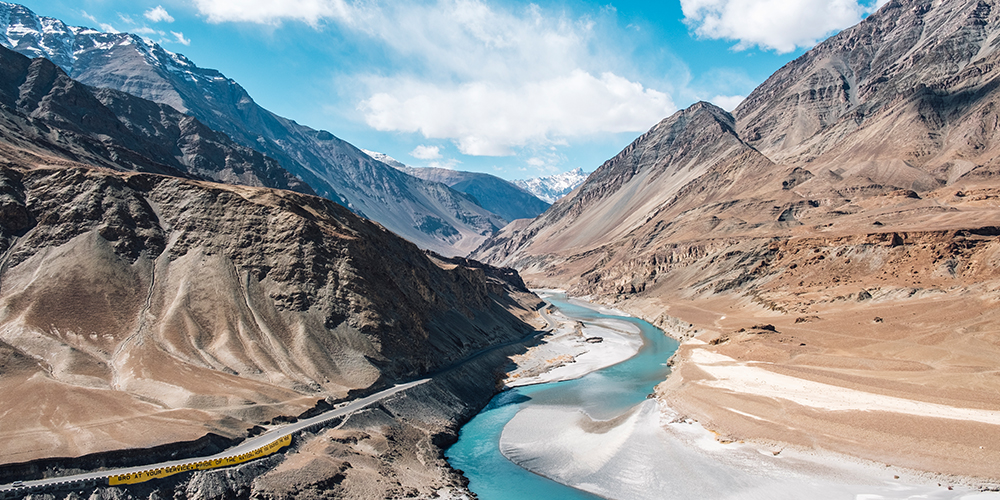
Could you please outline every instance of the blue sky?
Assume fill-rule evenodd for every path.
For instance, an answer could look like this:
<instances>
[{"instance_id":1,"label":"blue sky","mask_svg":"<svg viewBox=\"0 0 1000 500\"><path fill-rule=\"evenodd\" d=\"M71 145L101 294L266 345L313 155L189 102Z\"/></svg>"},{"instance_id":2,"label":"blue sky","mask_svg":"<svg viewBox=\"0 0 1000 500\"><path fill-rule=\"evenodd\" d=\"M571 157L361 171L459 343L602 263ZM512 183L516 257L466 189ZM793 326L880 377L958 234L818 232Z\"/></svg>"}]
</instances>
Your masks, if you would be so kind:
<instances>
[{"instance_id":1,"label":"blue sky","mask_svg":"<svg viewBox=\"0 0 1000 500\"><path fill-rule=\"evenodd\" d=\"M60 18L68 24L139 33L207 68L217 69L240 83L265 108L309 126L331 132L361 148L383 152L407 164L487 172L509 179L547 175L580 167L592 171L661 119L699 100L709 100L729 110L777 69L829 35L855 23L877 7L873 0L745 0L590 1L394 0L27 0L22 3L40 15Z\"/></svg>"}]
</instances>

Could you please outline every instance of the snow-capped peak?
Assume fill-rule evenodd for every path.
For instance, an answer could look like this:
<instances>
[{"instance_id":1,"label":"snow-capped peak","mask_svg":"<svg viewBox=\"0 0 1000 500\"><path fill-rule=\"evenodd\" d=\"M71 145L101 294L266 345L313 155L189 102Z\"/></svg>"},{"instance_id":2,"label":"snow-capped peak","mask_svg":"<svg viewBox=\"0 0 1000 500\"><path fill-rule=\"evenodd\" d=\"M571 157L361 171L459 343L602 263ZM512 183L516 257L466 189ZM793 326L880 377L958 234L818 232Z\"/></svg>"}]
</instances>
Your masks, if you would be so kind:
<instances>
[{"instance_id":1,"label":"snow-capped peak","mask_svg":"<svg viewBox=\"0 0 1000 500\"><path fill-rule=\"evenodd\" d=\"M521 180L517 180L511 181L516 185L535 195L537 197L551 204L560 198L572 191L586 180L589 174L581 168L577 168L570 171L550 176L538 177Z\"/></svg>"},{"instance_id":2,"label":"snow-capped peak","mask_svg":"<svg viewBox=\"0 0 1000 500\"><path fill-rule=\"evenodd\" d=\"M392 157L386 154L378 152L362 149L362 151L370 157L376 160L386 164L399 170L405 171L408 167L408 166Z\"/></svg>"},{"instance_id":3,"label":"snow-capped peak","mask_svg":"<svg viewBox=\"0 0 1000 500\"><path fill-rule=\"evenodd\" d=\"M0 36L0 45L32 57L45 57L59 66L70 76L76 77L75 65L91 51L107 51L117 47L129 46L142 55L150 66L173 73L189 80L213 81L225 78L217 71L198 67L184 56L165 49L153 40L129 33L108 33L85 27L69 26L57 19L37 15L28 8L18 4L0 2L0 30L6 36Z\"/></svg>"}]
</instances>

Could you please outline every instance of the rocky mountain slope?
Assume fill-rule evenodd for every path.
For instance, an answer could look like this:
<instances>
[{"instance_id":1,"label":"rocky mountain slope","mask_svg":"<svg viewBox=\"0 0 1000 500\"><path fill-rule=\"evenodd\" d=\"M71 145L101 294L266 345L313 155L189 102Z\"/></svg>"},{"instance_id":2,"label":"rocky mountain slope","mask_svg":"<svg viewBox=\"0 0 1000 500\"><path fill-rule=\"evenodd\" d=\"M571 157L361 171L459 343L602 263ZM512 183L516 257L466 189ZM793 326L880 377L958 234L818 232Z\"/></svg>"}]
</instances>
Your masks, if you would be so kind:
<instances>
[{"instance_id":1,"label":"rocky mountain slope","mask_svg":"<svg viewBox=\"0 0 1000 500\"><path fill-rule=\"evenodd\" d=\"M577 168L570 171L553 175L512 181L515 185L531 193L540 199L550 204L561 198L583 183L587 178L589 174L584 172L582 168Z\"/></svg>"},{"instance_id":2,"label":"rocky mountain slope","mask_svg":"<svg viewBox=\"0 0 1000 500\"><path fill-rule=\"evenodd\" d=\"M530 223L509 226L472 255L492 263L516 266L532 285L570 288L571 293L591 295L643 316L681 337L698 336L678 353L679 369L660 390L662 400L732 438L762 438L838 450L885 462L929 470L994 477L1000 453L978 445L1000 437L1000 421L992 425L894 412L827 411L833 407L779 388L770 393L737 375L749 367L826 385L905 400L921 409L931 403L957 408L1000 409L1000 386L989 375L997 370L996 290L1000 287L994 264L1000 249L1000 209L996 179L1000 124L997 116L1000 7L995 1L893 0L858 25L827 40L775 73L730 114L703 102L668 117L598 169L582 186Z\"/></svg>"},{"instance_id":3,"label":"rocky mountain slope","mask_svg":"<svg viewBox=\"0 0 1000 500\"><path fill-rule=\"evenodd\" d=\"M271 159L251 149L237 145L224 135L210 130L194 118L181 114L169 106L159 105L118 91L90 88L71 79L50 61L40 58L34 60L0 47L0 116L4 122L0 132L6 142L29 150L104 167L159 173L256 186L265 186L311 193L311 189Z\"/></svg>"},{"instance_id":4,"label":"rocky mountain slope","mask_svg":"<svg viewBox=\"0 0 1000 500\"><path fill-rule=\"evenodd\" d=\"M236 142L273 158L284 168L307 183L317 193L349 208L357 214L379 222L391 230L423 247L447 255L464 255L508 221L483 209L467 198L444 186L408 176L369 157L356 148L325 131L314 130L261 108L240 85L217 71L198 67L184 56L170 52L135 35L124 33L103 33L87 28L68 26L56 19L38 16L21 5L0 2L0 29L7 35L0 38L0 44L31 57L45 57L56 63L71 77L90 86L115 89L175 108L198 119L208 127L226 134Z\"/></svg>"},{"instance_id":5,"label":"rocky mountain slope","mask_svg":"<svg viewBox=\"0 0 1000 500\"><path fill-rule=\"evenodd\" d=\"M116 173L18 151L4 143L5 156L22 160L0 168L3 204L0 213L0 351L4 352L0 383L4 407L18 409L0 415L4 462L10 463L190 440L210 432L233 438L280 415L297 415L320 400L420 376L450 365L486 347L518 339L532 330L524 322L538 303L514 273L460 260L431 257L410 243L322 198L273 189L219 184L141 173ZM493 391L489 376L483 393Z\"/></svg>"},{"instance_id":6,"label":"rocky mountain slope","mask_svg":"<svg viewBox=\"0 0 1000 500\"><path fill-rule=\"evenodd\" d=\"M407 166L401 163L393 166L409 175L429 181L445 184L451 188L472 197L478 205L510 221L518 219L531 219L541 214L549 207L549 203L544 202L534 195L515 185L498 177L487 174L429 167L421 168Z\"/></svg>"},{"instance_id":7,"label":"rocky mountain slope","mask_svg":"<svg viewBox=\"0 0 1000 500\"><path fill-rule=\"evenodd\" d=\"M475 172L470 172L441 168L425 167L421 168L409 166L383 153L363 150L368 155L409 175L429 181L441 183L472 197L478 205L510 221L527 218L534 218L546 210L550 204L512 183L492 175Z\"/></svg>"}]
</instances>

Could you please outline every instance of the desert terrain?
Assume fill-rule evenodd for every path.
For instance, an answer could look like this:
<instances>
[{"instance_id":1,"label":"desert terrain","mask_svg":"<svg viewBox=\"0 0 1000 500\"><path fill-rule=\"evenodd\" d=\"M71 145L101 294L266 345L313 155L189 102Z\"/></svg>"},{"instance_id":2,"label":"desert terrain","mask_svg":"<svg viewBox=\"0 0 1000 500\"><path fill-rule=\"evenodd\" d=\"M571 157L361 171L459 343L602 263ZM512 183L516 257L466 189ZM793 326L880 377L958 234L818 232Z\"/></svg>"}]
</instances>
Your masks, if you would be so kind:
<instances>
[{"instance_id":1,"label":"desert terrain","mask_svg":"<svg viewBox=\"0 0 1000 500\"><path fill-rule=\"evenodd\" d=\"M684 342L672 361L676 371L656 390L659 400L728 440L778 441L921 470L996 480L1000 462L1000 380L998 315L1000 246L1000 191L995 187L1000 127L996 115L998 9L992 2L893 1L857 25L834 36L774 73L731 113L700 102L663 120L599 168L584 184L533 221L509 225L472 255L488 263L516 267L530 286L560 288L646 319Z\"/></svg>"}]
</instances>

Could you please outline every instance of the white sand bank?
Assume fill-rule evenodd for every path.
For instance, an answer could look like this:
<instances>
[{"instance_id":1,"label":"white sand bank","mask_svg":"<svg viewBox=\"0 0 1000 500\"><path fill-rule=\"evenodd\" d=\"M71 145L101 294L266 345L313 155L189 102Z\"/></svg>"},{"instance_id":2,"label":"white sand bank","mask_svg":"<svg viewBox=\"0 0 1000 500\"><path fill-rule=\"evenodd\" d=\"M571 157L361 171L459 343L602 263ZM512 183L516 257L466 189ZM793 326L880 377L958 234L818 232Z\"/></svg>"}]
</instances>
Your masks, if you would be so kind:
<instances>
[{"instance_id":1,"label":"white sand bank","mask_svg":"<svg viewBox=\"0 0 1000 500\"><path fill-rule=\"evenodd\" d=\"M501 453L525 468L563 483L612 499L712 498L717 499L911 499L1000 499L1000 493L980 492L966 486L946 484L905 471L857 461L836 455L790 450L773 450L760 445L718 442L711 433L696 423L670 422L677 416L654 401L646 401L624 415L609 421L595 421L581 411L557 406L537 406L523 409L505 427L500 441Z\"/></svg>"},{"instance_id":2,"label":"white sand bank","mask_svg":"<svg viewBox=\"0 0 1000 500\"><path fill-rule=\"evenodd\" d=\"M696 381L700 384L741 393L786 400L805 406L834 411L883 411L907 414L916 416L973 421L1000 426L1000 412L987 410L955 407L871 393L780 374L769 371L755 363L743 363L729 357L702 349L694 349L687 360L716 379L709 381Z\"/></svg>"},{"instance_id":3,"label":"white sand bank","mask_svg":"<svg viewBox=\"0 0 1000 500\"><path fill-rule=\"evenodd\" d=\"M575 379L597 370L623 361L635 355L642 346L642 338L639 328L629 322L609 320L581 322L567 317L557 310L550 315L559 325L554 332L543 338L544 343L530 348L526 353L511 357L517 368L509 372L504 382L506 387L513 387ZM587 338L601 338L600 343L590 343Z\"/></svg>"}]
</instances>

